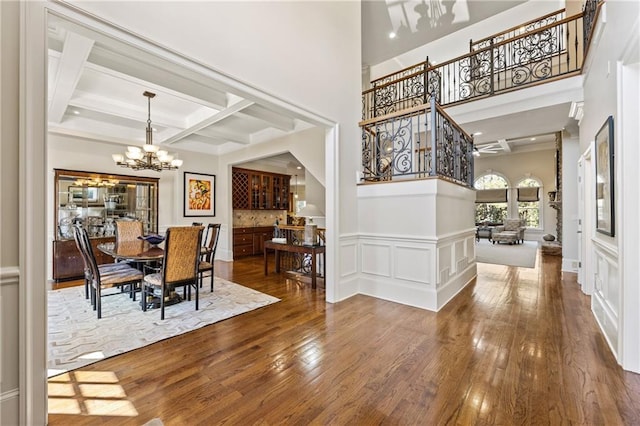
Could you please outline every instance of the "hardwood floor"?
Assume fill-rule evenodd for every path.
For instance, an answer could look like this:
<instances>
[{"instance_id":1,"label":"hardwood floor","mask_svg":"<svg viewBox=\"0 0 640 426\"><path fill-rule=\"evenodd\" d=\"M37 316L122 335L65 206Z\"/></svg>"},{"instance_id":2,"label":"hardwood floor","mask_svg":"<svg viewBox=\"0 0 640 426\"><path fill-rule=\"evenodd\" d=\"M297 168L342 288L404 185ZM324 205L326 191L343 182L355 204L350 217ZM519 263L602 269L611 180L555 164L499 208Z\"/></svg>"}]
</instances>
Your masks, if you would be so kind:
<instances>
[{"instance_id":1,"label":"hardwood floor","mask_svg":"<svg viewBox=\"0 0 640 426\"><path fill-rule=\"evenodd\" d=\"M361 295L336 304L324 303L324 291L273 274L263 277L262 257L216 263L216 275L283 299L276 304L100 362L50 380L50 425L123 424L140 425L158 417L165 425L256 424L403 424L553 424L628 425L640 423L640 375L624 372L615 361L589 310L589 298L581 293L575 281L560 279L560 256L539 256L536 269L478 264L479 277L437 314ZM79 414L52 414L65 410Z\"/></svg>"}]
</instances>

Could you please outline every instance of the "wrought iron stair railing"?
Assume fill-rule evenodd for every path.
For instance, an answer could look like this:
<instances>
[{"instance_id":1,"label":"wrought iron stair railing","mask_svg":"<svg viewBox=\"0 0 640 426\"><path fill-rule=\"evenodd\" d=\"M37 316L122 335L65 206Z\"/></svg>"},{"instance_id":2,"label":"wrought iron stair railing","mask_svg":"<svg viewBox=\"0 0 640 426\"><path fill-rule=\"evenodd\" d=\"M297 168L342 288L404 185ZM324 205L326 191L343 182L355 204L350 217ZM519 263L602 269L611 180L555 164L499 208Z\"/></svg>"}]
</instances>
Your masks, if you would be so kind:
<instances>
[{"instance_id":1,"label":"wrought iron stair railing","mask_svg":"<svg viewBox=\"0 0 640 426\"><path fill-rule=\"evenodd\" d=\"M362 181L369 182L414 179L437 176L470 187L473 183L473 138L469 135L448 116L432 97L429 103L396 113L361 122L362 132Z\"/></svg>"},{"instance_id":2,"label":"wrought iron stair railing","mask_svg":"<svg viewBox=\"0 0 640 426\"><path fill-rule=\"evenodd\" d=\"M475 42L471 41L469 53L436 65L430 64L428 60L372 81L372 87L362 92L362 178L364 182L397 180L437 176L471 187L473 176L473 139L444 112L442 108L580 74L594 31L602 0L587 0L583 12L567 18L564 9L541 17Z\"/></svg>"},{"instance_id":3,"label":"wrought iron stair railing","mask_svg":"<svg viewBox=\"0 0 640 426\"><path fill-rule=\"evenodd\" d=\"M362 92L362 119L367 120L428 103L433 95L441 106L448 106L499 94L579 74L586 56L601 1L587 0L583 11L571 17L565 17L564 9L512 28L475 42L471 41L469 53L436 65L430 64L428 60L372 81L372 87Z\"/></svg>"}]
</instances>

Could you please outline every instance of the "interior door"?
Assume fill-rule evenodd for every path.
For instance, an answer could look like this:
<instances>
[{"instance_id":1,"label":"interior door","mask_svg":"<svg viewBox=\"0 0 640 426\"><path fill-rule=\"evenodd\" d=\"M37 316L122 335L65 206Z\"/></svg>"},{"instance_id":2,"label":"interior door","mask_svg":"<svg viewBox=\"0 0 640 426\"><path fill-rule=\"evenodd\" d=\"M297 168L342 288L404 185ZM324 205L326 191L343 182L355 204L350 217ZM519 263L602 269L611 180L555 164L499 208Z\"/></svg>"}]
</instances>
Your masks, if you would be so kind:
<instances>
[{"instance_id":1,"label":"interior door","mask_svg":"<svg viewBox=\"0 0 640 426\"><path fill-rule=\"evenodd\" d=\"M584 159L580 158L578 162L578 212L577 231L578 253L579 257L577 282L582 288L584 281L584 270L583 266L585 259L583 236L584 208L585 203L584 194Z\"/></svg>"}]
</instances>

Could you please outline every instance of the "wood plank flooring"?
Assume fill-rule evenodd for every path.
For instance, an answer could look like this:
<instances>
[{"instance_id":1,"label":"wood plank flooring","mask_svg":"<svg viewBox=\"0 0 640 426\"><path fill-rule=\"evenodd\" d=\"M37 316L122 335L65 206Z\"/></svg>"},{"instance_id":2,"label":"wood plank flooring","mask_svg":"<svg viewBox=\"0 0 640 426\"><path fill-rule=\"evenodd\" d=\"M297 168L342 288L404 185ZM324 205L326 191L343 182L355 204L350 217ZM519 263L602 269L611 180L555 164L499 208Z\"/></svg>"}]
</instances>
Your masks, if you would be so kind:
<instances>
[{"instance_id":1,"label":"wood plank flooring","mask_svg":"<svg viewBox=\"0 0 640 426\"><path fill-rule=\"evenodd\" d=\"M640 425L640 376L625 372L617 365L589 310L589 298L581 293L575 281L560 279L560 256L539 256L536 269L478 264L479 277L438 314L360 295L336 304L325 304L323 291L274 273L263 277L262 257L216 263L216 275L283 299L276 304L82 368L50 380L50 425L141 425L157 417L166 425L261 424L323 424L340 425L523 424Z\"/></svg>"}]
</instances>

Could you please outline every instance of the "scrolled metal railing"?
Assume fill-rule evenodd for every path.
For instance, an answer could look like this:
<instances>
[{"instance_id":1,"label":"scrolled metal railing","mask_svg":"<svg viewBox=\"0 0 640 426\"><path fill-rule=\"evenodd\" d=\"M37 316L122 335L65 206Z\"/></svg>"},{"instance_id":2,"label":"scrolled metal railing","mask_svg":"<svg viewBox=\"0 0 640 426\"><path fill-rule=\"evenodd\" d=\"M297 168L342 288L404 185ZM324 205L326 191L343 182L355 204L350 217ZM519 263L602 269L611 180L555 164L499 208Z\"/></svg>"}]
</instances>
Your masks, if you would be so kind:
<instances>
[{"instance_id":1,"label":"scrolled metal railing","mask_svg":"<svg viewBox=\"0 0 640 426\"><path fill-rule=\"evenodd\" d=\"M471 52L437 65L430 65L428 60L373 81L372 87L362 93L362 119L366 120L395 113L429 103L433 97L442 107L507 92L580 73L601 1L588 0L582 13L569 17L564 17L564 9L475 42L471 41Z\"/></svg>"},{"instance_id":2,"label":"scrolled metal railing","mask_svg":"<svg viewBox=\"0 0 640 426\"><path fill-rule=\"evenodd\" d=\"M473 185L473 138L461 129L444 111L437 103L435 97L431 95L429 104L418 106L400 113L395 113L361 122L362 134L362 181L372 182L413 179L434 176L445 178L469 187Z\"/></svg>"},{"instance_id":3,"label":"scrolled metal railing","mask_svg":"<svg viewBox=\"0 0 640 426\"><path fill-rule=\"evenodd\" d=\"M514 38L523 34L534 32L539 29L546 26L557 22L565 18L565 9L556 11L521 24L477 41L470 40L470 52L473 52L503 41Z\"/></svg>"}]
</instances>

